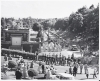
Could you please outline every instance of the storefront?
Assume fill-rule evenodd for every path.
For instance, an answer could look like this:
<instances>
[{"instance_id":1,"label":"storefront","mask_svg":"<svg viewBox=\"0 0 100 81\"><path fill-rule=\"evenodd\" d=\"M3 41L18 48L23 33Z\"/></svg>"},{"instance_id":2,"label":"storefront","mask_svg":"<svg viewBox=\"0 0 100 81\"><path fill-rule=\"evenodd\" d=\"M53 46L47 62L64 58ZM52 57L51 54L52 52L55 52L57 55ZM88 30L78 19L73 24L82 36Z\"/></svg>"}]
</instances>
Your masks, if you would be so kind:
<instances>
[{"instance_id":1,"label":"storefront","mask_svg":"<svg viewBox=\"0 0 100 81\"><path fill-rule=\"evenodd\" d=\"M27 52L33 52L38 51L39 47L39 40L38 42L39 38L37 38L38 31L37 33L35 32L36 33L33 32L33 39L35 40L30 41L30 39L32 39L31 35L30 37L31 33L29 33L33 30L25 29L21 29L17 30L13 29L8 29L10 30L3 30L3 41L1 42L2 48L12 49L19 50L23 50Z\"/></svg>"}]
</instances>

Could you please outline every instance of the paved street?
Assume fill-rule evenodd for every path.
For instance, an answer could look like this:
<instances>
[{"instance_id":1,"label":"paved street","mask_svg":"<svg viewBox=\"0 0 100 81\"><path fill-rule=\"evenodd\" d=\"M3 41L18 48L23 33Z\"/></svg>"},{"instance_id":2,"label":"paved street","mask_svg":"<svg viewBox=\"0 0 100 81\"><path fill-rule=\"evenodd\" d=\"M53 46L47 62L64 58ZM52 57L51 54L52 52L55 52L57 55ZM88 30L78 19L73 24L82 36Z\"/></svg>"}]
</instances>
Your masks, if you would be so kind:
<instances>
[{"instance_id":1,"label":"paved street","mask_svg":"<svg viewBox=\"0 0 100 81\"><path fill-rule=\"evenodd\" d=\"M64 72L70 68L67 66L54 66L60 74L60 72ZM15 79L15 72L13 71L8 71L7 73L7 77L5 76L7 78L11 79ZM83 72L83 74L77 74L75 78L77 80L86 80L86 76ZM39 65L35 63L34 65L35 65L34 69L37 70L38 66ZM90 80L94 80L93 77L91 74L89 77ZM1 64L3 64L3 57L1 57L1 61L2 59ZM24 60L27 62L32 62L29 60ZM13 58L13 61L16 61L16 58ZM97 80L99 79L99 76L98 74L98 78L94 79ZM91 70L92 69L88 70L91 71ZM78 71L79 73L79 70ZM83 71L84 73L84 70Z\"/></svg>"}]
</instances>

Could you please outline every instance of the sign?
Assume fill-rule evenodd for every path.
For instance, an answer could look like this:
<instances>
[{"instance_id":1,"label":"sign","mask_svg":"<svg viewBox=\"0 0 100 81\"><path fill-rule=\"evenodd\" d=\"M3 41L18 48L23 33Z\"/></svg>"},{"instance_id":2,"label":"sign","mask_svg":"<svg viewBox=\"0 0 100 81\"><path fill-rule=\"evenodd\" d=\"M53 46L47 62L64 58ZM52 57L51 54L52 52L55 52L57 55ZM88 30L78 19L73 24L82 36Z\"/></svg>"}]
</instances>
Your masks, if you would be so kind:
<instances>
[{"instance_id":1,"label":"sign","mask_svg":"<svg viewBox=\"0 0 100 81\"><path fill-rule=\"evenodd\" d=\"M12 37L12 45L21 45L21 37Z\"/></svg>"}]
</instances>

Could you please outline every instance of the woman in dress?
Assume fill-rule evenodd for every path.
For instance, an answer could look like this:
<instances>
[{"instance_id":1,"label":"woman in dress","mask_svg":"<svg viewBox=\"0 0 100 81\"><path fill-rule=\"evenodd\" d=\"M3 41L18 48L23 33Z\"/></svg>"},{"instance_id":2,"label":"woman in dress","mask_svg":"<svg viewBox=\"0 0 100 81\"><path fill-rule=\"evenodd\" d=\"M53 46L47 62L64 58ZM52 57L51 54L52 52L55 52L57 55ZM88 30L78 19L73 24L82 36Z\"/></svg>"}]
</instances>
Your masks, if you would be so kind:
<instances>
[{"instance_id":1,"label":"woman in dress","mask_svg":"<svg viewBox=\"0 0 100 81\"><path fill-rule=\"evenodd\" d=\"M22 78L27 79L28 78L28 74L27 65L25 62L24 64L22 76Z\"/></svg>"}]
</instances>

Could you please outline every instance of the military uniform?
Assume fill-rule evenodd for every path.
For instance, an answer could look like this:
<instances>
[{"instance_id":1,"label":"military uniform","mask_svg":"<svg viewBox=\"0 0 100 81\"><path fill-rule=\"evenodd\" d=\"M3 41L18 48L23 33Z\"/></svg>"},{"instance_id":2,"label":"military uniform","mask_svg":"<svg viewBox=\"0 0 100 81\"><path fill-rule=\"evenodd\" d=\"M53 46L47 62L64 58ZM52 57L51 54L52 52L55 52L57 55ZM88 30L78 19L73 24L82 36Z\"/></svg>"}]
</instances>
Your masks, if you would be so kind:
<instances>
[{"instance_id":1,"label":"military uniform","mask_svg":"<svg viewBox=\"0 0 100 81\"><path fill-rule=\"evenodd\" d=\"M46 60L47 63L45 64L49 64L49 56L47 54L47 62Z\"/></svg>"},{"instance_id":2,"label":"military uniform","mask_svg":"<svg viewBox=\"0 0 100 81\"><path fill-rule=\"evenodd\" d=\"M44 56L44 62L46 62L46 53Z\"/></svg>"},{"instance_id":3,"label":"military uniform","mask_svg":"<svg viewBox=\"0 0 100 81\"><path fill-rule=\"evenodd\" d=\"M56 53L56 64L58 64L58 55Z\"/></svg>"},{"instance_id":4,"label":"military uniform","mask_svg":"<svg viewBox=\"0 0 100 81\"><path fill-rule=\"evenodd\" d=\"M70 60L71 60L69 56L67 59L67 66L70 66Z\"/></svg>"}]
</instances>

